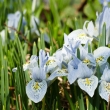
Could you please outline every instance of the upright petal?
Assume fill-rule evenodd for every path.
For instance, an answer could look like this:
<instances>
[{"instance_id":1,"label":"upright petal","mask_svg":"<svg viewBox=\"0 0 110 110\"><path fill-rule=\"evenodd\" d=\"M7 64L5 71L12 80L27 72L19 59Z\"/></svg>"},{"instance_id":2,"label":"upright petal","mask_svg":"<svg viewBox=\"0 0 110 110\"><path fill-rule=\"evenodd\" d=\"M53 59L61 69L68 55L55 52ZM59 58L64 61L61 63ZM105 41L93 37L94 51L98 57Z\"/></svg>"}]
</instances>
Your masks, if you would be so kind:
<instances>
[{"instance_id":1,"label":"upright petal","mask_svg":"<svg viewBox=\"0 0 110 110\"><path fill-rule=\"evenodd\" d=\"M27 84L26 89L26 93L29 98L34 102L37 103L41 101L46 93L47 89L47 84L45 80L44 80L41 82L36 82L33 80L32 80Z\"/></svg>"},{"instance_id":2,"label":"upright petal","mask_svg":"<svg viewBox=\"0 0 110 110\"><path fill-rule=\"evenodd\" d=\"M39 52L39 63L40 67L43 67L48 59L48 56L46 56L45 51L41 49Z\"/></svg>"}]
</instances>

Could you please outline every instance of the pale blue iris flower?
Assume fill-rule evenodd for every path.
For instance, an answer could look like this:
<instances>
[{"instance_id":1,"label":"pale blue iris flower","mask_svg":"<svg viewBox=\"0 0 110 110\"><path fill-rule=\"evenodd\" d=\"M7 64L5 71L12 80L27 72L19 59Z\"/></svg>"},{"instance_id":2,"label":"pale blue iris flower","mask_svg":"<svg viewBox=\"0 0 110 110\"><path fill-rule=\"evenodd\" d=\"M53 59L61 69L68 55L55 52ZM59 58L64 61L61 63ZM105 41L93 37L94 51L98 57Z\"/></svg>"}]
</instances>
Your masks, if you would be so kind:
<instances>
[{"instance_id":1,"label":"pale blue iris flower","mask_svg":"<svg viewBox=\"0 0 110 110\"><path fill-rule=\"evenodd\" d=\"M37 65L31 68L32 80L27 84L26 89L26 93L29 98L34 102L36 103L42 100L44 96L46 93L47 89L46 74L45 68L45 64L48 59L48 56L45 56L45 52L42 50L40 50L39 55L39 65Z\"/></svg>"},{"instance_id":2,"label":"pale blue iris flower","mask_svg":"<svg viewBox=\"0 0 110 110\"><path fill-rule=\"evenodd\" d=\"M110 43L110 8L108 7L104 7L103 10L99 15L97 14L96 24L100 34L102 34L102 29L105 22L106 25L106 45Z\"/></svg>"},{"instance_id":3,"label":"pale blue iris flower","mask_svg":"<svg viewBox=\"0 0 110 110\"><path fill-rule=\"evenodd\" d=\"M106 63L108 58L110 55L110 48L102 46L102 47L97 48L93 53L97 64L100 66Z\"/></svg>"},{"instance_id":4,"label":"pale blue iris flower","mask_svg":"<svg viewBox=\"0 0 110 110\"><path fill-rule=\"evenodd\" d=\"M101 77L101 81L99 82L101 82L99 88L99 94L101 97L102 98L108 102L109 102L110 90L110 70L107 65L106 68L105 68Z\"/></svg>"},{"instance_id":5,"label":"pale blue iris flower","mask_svg":"<svg viewBox=\"0 0 110 110\"><path fill-rule=\"evenodd\" d=\"M79 87L83 90L88 93L88 95L92 97L94 94L94 92L98 84L98 79L95 75L94 77L94 71L93 73L92 69L88 68L86 64L82 63L77 57L74 57L73 60L71 60L68 64L68 80L71 85L73 83L77 80Z\"/></svg>"},{"instance_id":6,"label":"pale blue iris flower","mask_svg":"<svg viewBox=\"0 0 110 110\"><path fill-rule=\"evenodd\" d=\"M15 30L13 30L18 28L18 25L21 17L21 13L18 11L13 14L8 14L7 18L8 20L8 24L7 24L9 28L8 29L12 40L13 39L14 39L15 34L14 36L14 34ZM26 21L24 17L23 16L22 23L22 27L20 28L22 28L26 25ZM15 29L10 29L13 28Z\"/></svg>"}]
</instances>

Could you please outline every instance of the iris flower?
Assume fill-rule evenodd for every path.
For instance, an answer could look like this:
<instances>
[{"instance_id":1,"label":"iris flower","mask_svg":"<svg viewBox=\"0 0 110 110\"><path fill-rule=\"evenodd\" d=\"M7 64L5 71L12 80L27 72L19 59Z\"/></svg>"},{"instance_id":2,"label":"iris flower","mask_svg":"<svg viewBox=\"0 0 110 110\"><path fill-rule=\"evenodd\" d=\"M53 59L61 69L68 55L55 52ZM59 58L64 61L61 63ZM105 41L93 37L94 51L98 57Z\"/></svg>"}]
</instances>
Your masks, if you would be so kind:
<instances>
[{"instance_id":1,"label":"iris flower","mask_svg":"<svg viewBox=\"0 0 110 110\"><path fill-rule=\"evenodd\" d=\"M73 83L77 80L79 87L83 90L89 94L90 97L91 95L91 98L94 94L94 92L98 84L98 79L95 75L94 77L94 71L93 73L92 69L88 68L86 64L82 63L77 57L73 57L75 58L69 62L68 67L68 80L71 85Z\"/></svg>"},{"instance_id":2,"label":"iris flower","mask_svg":"<svg viewBox=\"0 0 110 110\"><path fill-rule=\"evenodd\" d=\"M47 88L46 75L45 66L44 66L47 60L48 60L48 56L45 56L45 52L42 50L40 50L39 55L39 65L37 65L31 68L32 80L27 84L26 89L26 93L29 98L34 102L37 103L42 100L45 94L46 94Z\"/></svg>"},{"instance_id":3,"label":"iris flower","mask_svg":"<svg viewBox=\"0 0 110 110\"><path fill-rule=\"evenodd\" d=\"M30 70L38 65L38 64L37 60L38 62L38 57L36 55L32 55L30 59L30 62L23 65L23 71ZM17 67L16 67L11 70L14 72L18 71L17 70Z\"/></svg>"}]
</instances>

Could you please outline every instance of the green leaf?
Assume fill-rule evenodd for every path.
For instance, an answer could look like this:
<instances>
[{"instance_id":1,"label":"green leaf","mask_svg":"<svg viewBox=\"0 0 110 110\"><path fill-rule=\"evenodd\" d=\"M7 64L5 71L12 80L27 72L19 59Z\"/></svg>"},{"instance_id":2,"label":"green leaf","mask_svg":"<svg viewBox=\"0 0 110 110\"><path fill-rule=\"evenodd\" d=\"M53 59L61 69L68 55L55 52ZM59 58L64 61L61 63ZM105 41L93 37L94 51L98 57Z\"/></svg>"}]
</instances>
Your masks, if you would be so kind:
<instances>
[{"instance_id":1,"label":"green leaf","mask_svg":"<svg viewBox=\"0 0 110 110\"><path fill-rule=\"evenodd\" d=\"M67 99L69 103L70 108L71 110L75 110L75 107L72 101L72 100L69 95L66 89L64 89L64 92Z\"/></svg>"},{"instance_id":2,"label":"green leaf","mask_svg":"<svg viewBox=\"0 0 110 110\"><path fill-rule=\"evenodd\" d=\"M96 17L95 12L93 8L90 3L87 3L85 7L84 8L84 12L88 18L89 17L90 19L94 19Z\"/></svg>"},{"instance_id":3,"label":"green leaf","mask_svg":"<svg viewBox=\"0 0 110 110\"><path fill-rule=\"evenodd\" d=\"M57 6L54 0L50 0L50 8L54 19L55 25L60 25L60 21L58 12L57 7Z\"/></svg>"},{"instance_id":4,"label":"green leaf","mask_svg":"<svg viewBox=\"0 0 110 110\"><path fill-rule=\"evenodd\" d=\"M34 41L33 48L33 53L32 51L33 55L37 55L37 47L35 42Z\"/></svg>"}]
</instances>

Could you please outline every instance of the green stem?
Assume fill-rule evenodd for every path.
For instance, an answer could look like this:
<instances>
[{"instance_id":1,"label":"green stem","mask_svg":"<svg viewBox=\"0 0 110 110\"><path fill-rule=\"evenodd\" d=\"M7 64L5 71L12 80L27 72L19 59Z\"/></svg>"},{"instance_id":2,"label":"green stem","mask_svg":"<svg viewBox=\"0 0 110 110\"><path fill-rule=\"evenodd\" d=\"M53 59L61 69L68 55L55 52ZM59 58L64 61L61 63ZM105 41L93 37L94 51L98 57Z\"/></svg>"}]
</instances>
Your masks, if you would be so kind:
<instances>
[{"instance_id":1,"label":"green stem","mask_svg":"<svg viewBox=\"0 0 110 110\"><path fill-rule=\"evenodd\" d=\"M42 101L42 109L40 110L45 110L45 96Z\"/></svg>"}]
</instances>

